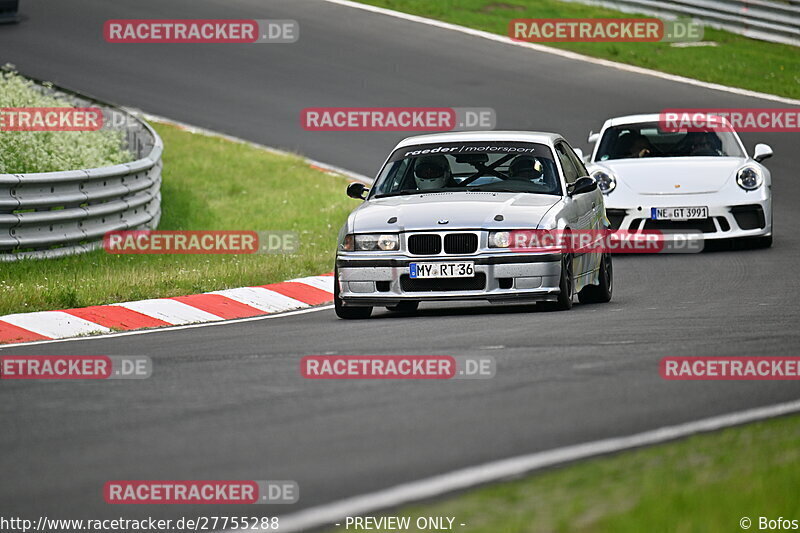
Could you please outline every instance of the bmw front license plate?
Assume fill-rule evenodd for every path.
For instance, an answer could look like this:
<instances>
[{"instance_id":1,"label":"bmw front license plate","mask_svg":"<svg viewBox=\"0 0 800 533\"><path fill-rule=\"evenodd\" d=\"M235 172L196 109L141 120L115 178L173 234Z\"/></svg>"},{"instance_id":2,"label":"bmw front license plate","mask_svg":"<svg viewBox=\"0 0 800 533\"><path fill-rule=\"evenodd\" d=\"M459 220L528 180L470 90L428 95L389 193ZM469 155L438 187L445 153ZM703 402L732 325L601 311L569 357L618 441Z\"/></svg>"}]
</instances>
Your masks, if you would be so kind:
<instances>
[{"instance_id":1,"label":"bmw front license plate","mask_svg":"<svg viewBox=\"0 0 800 533\"><path fill-rule=\"evenodd\" d=\"M708 207L704 206L700 207L677 207L655 208L651 208L651 219L656 220L673 220L677 221L695 219L703 219L708 218Z\"/></svg>"},{"instance_id":2,"label":"bmw front license plate","mask_svg":"<svg viewBox=\"0 0 800 533\"><path fill-rule=\"evenodd\" d=\"M440 263L411 263L409 266L409 278L453 278L474 277L475 271L473 262L442 262Z\"/></svg>"}]
</instances>

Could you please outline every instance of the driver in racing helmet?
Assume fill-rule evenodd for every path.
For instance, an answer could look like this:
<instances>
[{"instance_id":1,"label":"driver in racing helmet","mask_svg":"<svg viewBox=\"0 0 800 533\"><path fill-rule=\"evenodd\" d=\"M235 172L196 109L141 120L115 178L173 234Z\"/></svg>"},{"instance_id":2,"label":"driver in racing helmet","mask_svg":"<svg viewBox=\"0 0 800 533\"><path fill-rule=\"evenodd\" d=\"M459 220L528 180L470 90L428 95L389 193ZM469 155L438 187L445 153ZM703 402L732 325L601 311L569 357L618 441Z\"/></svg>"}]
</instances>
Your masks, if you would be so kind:
<instances>
[{"instance_id":1,"label":"driver in racing helmet","mask_svg":"<svg viewBox=\"0 0 800 533\"><path fill-rule=\"evenodd\" d=\"M420 156L415 163L414 170L416 185L419 190L430 190L444 188L452 185L452 180L450 168L447 158L443 155Z\"/></svg>"},{"instance_id":2,"label":"driver in racing helmet","mask_svg":"<svg viewBox=\"0 0 800 533\"><path fill-rule=\"evenodd\" d=\"M524 180L529 181L541 179L543 174L543 167L540 161L535 157L528 155L520 155L513 160L509 166L509 176L511 179Z\"/></svg>"}]
</instances>

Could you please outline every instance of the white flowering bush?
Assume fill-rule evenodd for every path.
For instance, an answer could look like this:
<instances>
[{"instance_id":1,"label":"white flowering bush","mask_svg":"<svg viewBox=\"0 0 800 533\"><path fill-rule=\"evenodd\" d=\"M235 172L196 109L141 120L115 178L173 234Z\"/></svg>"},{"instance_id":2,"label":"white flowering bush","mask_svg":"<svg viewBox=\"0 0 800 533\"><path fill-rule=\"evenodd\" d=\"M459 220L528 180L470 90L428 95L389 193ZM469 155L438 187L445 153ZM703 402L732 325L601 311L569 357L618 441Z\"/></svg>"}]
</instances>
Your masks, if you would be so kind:
<instances>
[{"instance_id":1,"label":"white flowering bush","mask_svg":"<svg viewBox=\"0 0 800 533\"><path fill-rule=\"evenodd\" d=\"M0 173L31 173L81 169L107 166L131 161L135 158L123 145L124 133L120 131L102 129L97 131L68 132L64 131L0 131ZM35 88L33 82L24 78L14 71L0 71L0 108L13 107L72 107L69 102L43 93Z\"/></svg>"}]
</instances>

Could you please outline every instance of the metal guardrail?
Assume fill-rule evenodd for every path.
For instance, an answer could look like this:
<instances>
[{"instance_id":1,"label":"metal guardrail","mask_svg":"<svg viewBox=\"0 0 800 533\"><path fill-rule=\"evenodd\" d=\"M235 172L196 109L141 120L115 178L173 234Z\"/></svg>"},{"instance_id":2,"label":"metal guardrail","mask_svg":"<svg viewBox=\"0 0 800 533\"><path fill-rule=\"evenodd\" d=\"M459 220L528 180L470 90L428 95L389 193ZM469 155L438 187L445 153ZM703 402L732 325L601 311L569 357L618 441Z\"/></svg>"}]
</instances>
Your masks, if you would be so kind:
<instances>
[{"instance_id":1,"label":"metal guardrail","mask_svg":"<svg viewBox=\"0 0 800 533\"><path fill-rule=\"evenodd\" d=\"M585 4L602 6L625 12L637 13L665 18L688 17L702 21L708 26L729 31L757 39L800 46L800 0L790 0L786 3L766 0L566 0Z\"/></svg>"},{"instance_id":2,"label":"metal guardrail","mask_svg":"<svg viewBox=\"0 0 800 533\"><path fill-rule=\"evenodd\" d=\"M104 233L108 231L156 228L161 215L160 194L163 142L150 125L123 110L81 95L38 85L40 90L50 92L68 100L76 106L102 108L106 117L112 115L123 118L127 147L138 159L129 163L100 168L29 174L0 174L0 262L14 261L24 258L50 258L86 252L100 247Z\"/></svg>"}]
</instances>

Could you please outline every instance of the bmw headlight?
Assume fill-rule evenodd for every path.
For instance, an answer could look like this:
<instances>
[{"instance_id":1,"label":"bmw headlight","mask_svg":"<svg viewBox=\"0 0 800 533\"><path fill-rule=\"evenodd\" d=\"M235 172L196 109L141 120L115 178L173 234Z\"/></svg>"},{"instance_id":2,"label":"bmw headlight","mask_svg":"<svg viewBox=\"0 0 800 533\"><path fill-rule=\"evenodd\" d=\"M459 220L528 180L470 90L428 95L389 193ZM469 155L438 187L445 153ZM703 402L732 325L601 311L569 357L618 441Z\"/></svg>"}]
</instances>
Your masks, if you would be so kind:
<instances>
[{"instance_id":1,"label":"bmw headlight","mask_svg":"<svg viewBox=\"0 0 800 533\"><path fill-rule=\"evenodd\" d=\"M399 238L398 234L358 234L354 236L355 242L355 251L393 251L399 249Z\"/></svg>"},{"instance_id":2,"label":"bmw headlight","mask_svg":"<svg viewBox=\"0 0 800 533\"><path fill-rule=\"evenodd\" d=\"M616 186L616 180L613 175L606 171L602 170L596 170L590 175L594 178L598 185L598 187L603 194L607 194L614 190Z\"/></svg>"},{"instance_id":3,"label":"bmw headlight","mask_svg":"<svg viewBox=\"0 0 800 533\"><path fill-rule=\"evenodd\" d=\"M490 248L508 248L511 243L511 232L507 231L495 231L489 233L489 237L488 242Z\"/></svg>"},{"instance_id":4,"label":"bmw headlight","mask_svg":"<svg viewBox=\"0 0 800 533\"><path fill-rule=\"evenodd\" d=\"M351 234L347 234L344 239L340 246L340 250L349 252L354 250L354 236Z\"/></svg>"},{"instance_id":5,"label":"bmw headlight","mask_svg":"<svg viewBox=\"0 0 800 533\"><path fill-rule=\"evenodd\" d=\"M741 188L747 191L751 191L760 187L763 181L762 171L758 168L753 166L745 166L737 172L736 182Z\"/></svg>"}]
</instances>

